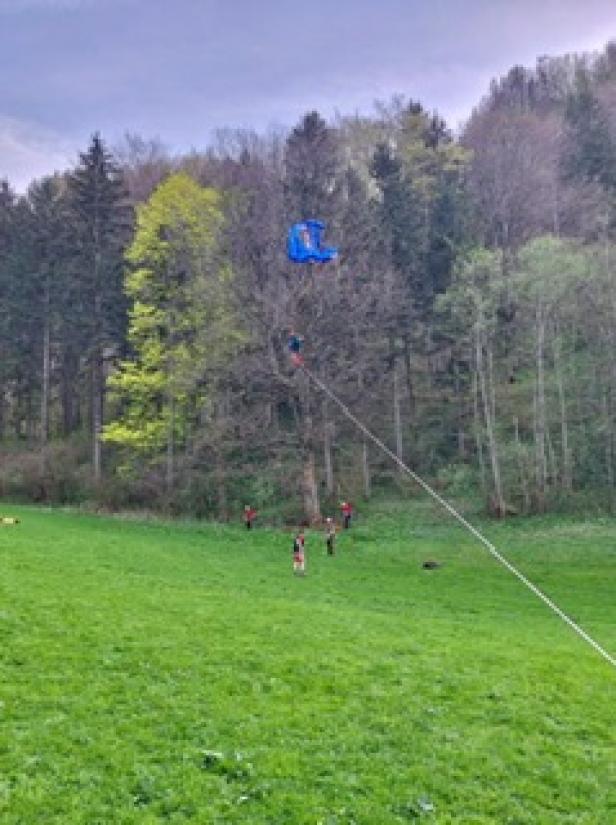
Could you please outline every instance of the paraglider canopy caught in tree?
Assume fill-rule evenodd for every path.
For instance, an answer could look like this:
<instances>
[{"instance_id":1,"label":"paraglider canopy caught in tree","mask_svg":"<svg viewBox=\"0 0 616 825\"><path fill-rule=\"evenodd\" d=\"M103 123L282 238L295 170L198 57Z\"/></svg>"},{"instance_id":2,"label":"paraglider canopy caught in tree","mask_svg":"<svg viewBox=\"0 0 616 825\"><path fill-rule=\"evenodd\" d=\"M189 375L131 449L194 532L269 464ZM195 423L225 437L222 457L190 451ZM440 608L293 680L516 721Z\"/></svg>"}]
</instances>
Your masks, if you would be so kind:
<instances>
[{"instance_id":1,"label":"paraglider canopy caught in tree","mask_svg":"<svg viewBox=\"0 0 616 825\"><path fill-rule=\"evenodd\" d=\"M321 247L321 238L325 225L322 221L309 219L304 222L293 225L289 231L287 249L289 259L298 263L327 262L336 258L339 252L335 247Z\"/></svg>"}]
</instances>

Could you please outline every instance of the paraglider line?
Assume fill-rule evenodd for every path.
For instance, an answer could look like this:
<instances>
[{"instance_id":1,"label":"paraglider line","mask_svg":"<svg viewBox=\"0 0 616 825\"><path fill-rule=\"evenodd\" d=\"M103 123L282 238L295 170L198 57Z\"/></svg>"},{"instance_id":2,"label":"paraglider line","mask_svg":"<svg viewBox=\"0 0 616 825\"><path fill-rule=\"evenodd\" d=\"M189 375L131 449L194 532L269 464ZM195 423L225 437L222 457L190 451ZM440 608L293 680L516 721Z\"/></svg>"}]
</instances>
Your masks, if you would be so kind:
<instances>
[{"instance_id":1,"label":"paraglider line","mask_svg":"<svg viewBox=\"0 0 616 825\"><path fill-rule=\"evenodd\" d=\"M503 556L498 551L490 541L484 536L471 524L448 502L444 499L398 457L352 413L348 407L315 375L303 364L300 368L315 385L332 400L355 425L358 429L392 459L396 464L436 501L455 519L482 543L495 559L513 574L573 630L610 664L616 668L616 659L610 654L575 622L535 585L528 579Z\"/></svg>"}]
</instances>

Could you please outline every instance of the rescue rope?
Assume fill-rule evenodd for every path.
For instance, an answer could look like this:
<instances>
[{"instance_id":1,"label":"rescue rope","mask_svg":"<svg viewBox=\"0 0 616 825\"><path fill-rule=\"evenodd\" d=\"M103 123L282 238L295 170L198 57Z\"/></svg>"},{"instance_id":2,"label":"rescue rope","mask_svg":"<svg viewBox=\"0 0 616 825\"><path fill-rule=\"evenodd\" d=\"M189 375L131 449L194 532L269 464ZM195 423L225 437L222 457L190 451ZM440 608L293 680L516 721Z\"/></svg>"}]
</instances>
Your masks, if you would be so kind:
<instances>
[{"instance_id":1,"label":"rescue rope","mask_svg":"<svg viewBox=\"0 0 616 825\"><path fill-rule=\"evenodd\" d=\"M471 524L448 502L444 499L418 475L412 470L397 456L352 413L348 407L315 375L303 364L299 366L312 382L335 403L360 431L384 452L410 477L486 547L493 557L514 575L553 611L561 619L609 663L616 668L616 659L611 655L546 595L505 558L498 551L490 541L484 536Z\"/></svg>"}]
</instances>

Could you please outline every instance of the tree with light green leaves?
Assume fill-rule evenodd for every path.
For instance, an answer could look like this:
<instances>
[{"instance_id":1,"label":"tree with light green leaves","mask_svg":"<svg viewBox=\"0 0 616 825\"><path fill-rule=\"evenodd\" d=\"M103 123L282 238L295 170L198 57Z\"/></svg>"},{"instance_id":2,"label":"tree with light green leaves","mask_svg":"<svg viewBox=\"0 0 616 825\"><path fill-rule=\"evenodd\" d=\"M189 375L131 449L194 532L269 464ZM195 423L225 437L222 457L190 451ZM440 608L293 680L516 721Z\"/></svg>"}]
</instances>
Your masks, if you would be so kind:
<instances>
[{"instance_id":1,"label":"tree with light green leaves","mask_svg":"<svg viewBox=\"0 0 616 825\"><path fill-rule=\"evenodd\" d=\"M529 362L534 368L534 389L532 402L535 457L535 507L540 513L546 510L546 495L548 486L555 483L557 474L564 489L570 489L572 481L572 457L569 444L568 393L575 394L575 387L567 387L564 365L567 349L571 349L571 331L576 323L570 317L570 307L575 304L575 296L581 288L588 289L593 280L592 276L596 268L594 258L576 242L551 236L542 236L531 241L521 249L511 284L521 315L525 320L520 331L532 353ZM553 459L554 471L548 472L548 449L550 435L549 394L547 389L550 379L554 382L557 393L560 424L560 471L556 471L557 459ZM577 323L583 322L583 318L577 317Z\"/></svg>"},{"instance_id":2,"label":"tree with light green leaves","mask_svg":"<svg viewBox=\"0 0 616 825\"><path fill-rule=\"evenodd\" d=\"M484 487L490 491L490 509L501 518L506 514L506 506L503 485L496 412L496 393L497 381L494 369L494 357L498 333L498 311L503 302L505 285L502 274L502 253L476 247L460 262L453 273L452 282L447 292L438 299L438 308L447 316L459 350L458 358L471 366L471 373L474 426L478 460ZM484 450L487 446L491 483L487 483Z\"/></svg>"},{"instance_id":3,"label":"tree with light green leaves","mask_svg":"<svg viewBox=\"0 0 616 825\"><path fill-rule=\"evenodd\" d=\"M177 452L187 447L196 428L204 423L214 401L220 372L242 339L233 307L232 292L233 273L220 245L224 221L222 195L213 189L202 187L185 174L176 174L166 179L138 211L135 236L126 256L129 264L124 290L132 303L129 316L129 341L134 353L132 358L123 362L109 380L120 411L118 418L105 427L104 440L124 447L126 454L134 459L166 463L166 489L173 486Z\"/></svg>"}]
</instances>

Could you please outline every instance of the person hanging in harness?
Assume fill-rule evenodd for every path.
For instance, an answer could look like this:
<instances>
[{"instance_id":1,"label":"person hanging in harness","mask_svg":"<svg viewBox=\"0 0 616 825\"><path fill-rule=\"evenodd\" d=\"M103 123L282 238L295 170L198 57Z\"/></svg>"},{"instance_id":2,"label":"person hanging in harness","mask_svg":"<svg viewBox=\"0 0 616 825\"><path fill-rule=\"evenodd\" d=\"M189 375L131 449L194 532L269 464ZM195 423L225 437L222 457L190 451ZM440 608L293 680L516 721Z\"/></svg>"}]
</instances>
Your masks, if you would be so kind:
<instances>
[{"instance_id":1,"label":"person hanging in harness","mask_svg":"<svg viewBox=\"0 0 616 825\"><path fill-rule=\"evenodd\" d=\"M290 330L288 335L287 346L290 353L291 361L294 366L299 367L303 366L304 362L302 351L304 341L303 337L299 335L292 330Z\"/></svg>"}]
</instances>

